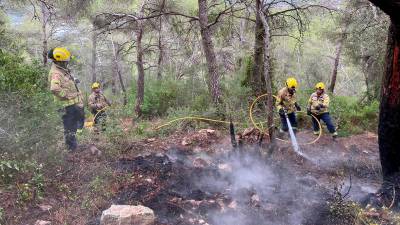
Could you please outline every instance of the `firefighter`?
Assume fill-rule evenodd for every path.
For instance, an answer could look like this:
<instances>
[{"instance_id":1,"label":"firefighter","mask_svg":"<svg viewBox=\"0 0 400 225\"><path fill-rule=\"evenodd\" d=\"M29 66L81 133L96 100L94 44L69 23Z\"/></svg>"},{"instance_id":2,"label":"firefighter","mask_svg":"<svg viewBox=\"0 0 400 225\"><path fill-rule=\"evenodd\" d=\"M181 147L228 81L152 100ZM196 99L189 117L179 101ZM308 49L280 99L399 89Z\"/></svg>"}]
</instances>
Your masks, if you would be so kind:
<instances>
[{"instance_id":1,"label":"firefighter","mask_svg":"<svg viewBox=\"0 0 400 225\"><path fill-rule=\"evenodd\" d=\"M296 111L301 111L301 107L298 104L296 98L296 89L298 85L298 84L295 78L288 78L286 81L286 87L282 88L278 93L276 97L276 107L279 113L281 120L281 127L280 131L281 133L289 131L288 130L288 125L286 120L286 116L287 116L290 122L294 132L297 132L297 126Z\"/></svg>"},{"instance_id":2,"label":"firefighter","mask_svg":"<svg viewBox=\"0 0 400 225\"><path fill-rule=\"evenodd\" d=\"M48 58L52 60L53 63L50 70L49 74L50 90L54 96L55 101L60 107L59 112L63 113L62 117L64 129L64 135L67 148L71 151L75 151L78 146L76 138L76 132L82 126L84 119L83 97L76 84L76 79L72 76L70 71L68 68L68 64L71 58L71 53L65 48L57 47L48 51Z\"/></svg>"},{"instance_id":3,"label":"firefighter","mask_svg":"<svg viewBox=\"0 0 400 225\"><path fill-rule=\"evenodd\" d=\"M105 122L106 116L107 116L105 111L106 107L110 106L111 104L110 102L105 96L102 92L100 87L100 83L96 82L92 84L91 89L92 87L92 92L90 96L89 97L88 103L91 113L95 116L94 121L95 125L101 124L103 132L105 129Z\"/></svg>"},{"instance_id":4,"label":"firefighter","mask_svg":"<svg viewBox=\"0 0 400 225\"><path fill-rule=\"evenodd\" d=\"M313 115L312 120L314 133L315 135L319 135L319 126L317 120L319 121L322 120L326 125L333 138L336 138L338 134L337 135L336 129L333 123L329 113L329 105L330 101L329 97L325 92L325 87L324 83L320 82L315 85L315 87L316 91L311 95L308 101L307 112L308 115Z\"/></svg>"}]
</instances>

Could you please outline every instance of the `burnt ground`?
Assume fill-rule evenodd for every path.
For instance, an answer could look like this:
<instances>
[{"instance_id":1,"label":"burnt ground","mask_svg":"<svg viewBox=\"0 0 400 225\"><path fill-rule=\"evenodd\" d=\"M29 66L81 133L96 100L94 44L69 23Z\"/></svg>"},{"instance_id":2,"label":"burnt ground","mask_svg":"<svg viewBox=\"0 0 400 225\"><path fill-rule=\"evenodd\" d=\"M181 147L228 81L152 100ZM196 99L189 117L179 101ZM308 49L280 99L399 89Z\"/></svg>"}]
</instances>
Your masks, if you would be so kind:
<instances>
[{"instance_id":1,"label":"burnt ground","mask_svg":"<svg viewBox=\"0 0 400 225\"><path fill-rule=\"evenodd\" d=\"M347 224L342 221L338 222L330 218L327 202L331 201L335 189L350 199L359 200L369 193L377 190L380 184L380 170L378 153L377 136L371 133L367 133L333 141L329 136L323 136L316 144L301 146L301 150L307 158L297 155L288 143L280 143L278 148L269 158L265 157L265 152L251 146L246 146L242 149L231 149L229 137L218 132L208 132L202 131L183 135L179 133L160 139L149 139L121 144L117 156L111 157L105 153L99 157L94 157L88 149L70 156L68 162L56 176L48 174L50 182L46 187L46 194L43 199L21 206L12 204L16 197L9 193L5 210L8 215L8 224L32 224L38 219L48 220L56 224L99 224L100 213L112 204L140 204L152 208L156 214L158 225L175 224L214 224L218 225L233 224L243 225L264 224ZM308 132L298 133L300 143L309 141L314 137ZM51 205L52 209L45 211L41 210L37 207L44 204ZM95 183L99 176L101 182Z\"/></svg>"}]
</instances>

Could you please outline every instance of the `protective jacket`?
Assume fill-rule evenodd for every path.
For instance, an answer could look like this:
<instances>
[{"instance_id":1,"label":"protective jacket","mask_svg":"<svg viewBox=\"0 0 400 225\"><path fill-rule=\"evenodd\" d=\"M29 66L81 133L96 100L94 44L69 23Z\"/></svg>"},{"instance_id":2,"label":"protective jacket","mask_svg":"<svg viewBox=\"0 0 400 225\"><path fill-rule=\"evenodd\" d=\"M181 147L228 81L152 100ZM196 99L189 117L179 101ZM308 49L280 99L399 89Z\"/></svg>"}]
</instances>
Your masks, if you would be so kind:
<instances>
[{"instance_id":1,"label":"protective jacket","mask_svg":"<svg viewBox=\"0 0 400 225\"><path fill-rule=\"evenodd\" d=\"M296 97L296 93L290 94L288 88L286 87L284 88L282 88L278 93L276 97L276 107L278 111L282 108L286 110L288 114L295 112L296 110L295 104L297 100Z\"/></svg>"},{"instance_id":2,"label":"protective jacket","mask_svg":"<svg viewBox=\"0 0 400 225\"><path fill-rule=\"evenodd\" d=\"M90 96L89 95L88 104L90 109L92 113L98 113L96 112L103 109L106 107L111 105L111 104L108 100L104 95L104 94L100 92L101 93L92 92Z\"/></svg>"},{"instance_id":3,"label":"protective jacket","mask_svg":"<svg viewBox=\"0 0 400 225\"><path fill-rule=\"evenodd\" d=\"M318 95L315 91L310 97L308 101L308 108L310 109L312 114L319 115L329 112L328 107L329 109L329 104L330 100L328 95L324 93L319 96Z\"/></svg>"},{"instance_id":4,"label":"protective jacket","mask_svg":"<svg viewBox=\"0 0 400 225\"><path fill-rule=\"evenodd\" d=\"M82 95L76 86L75 81L69 70L63 68L53 63L49 73L50 91L53 93L55 101L65 107L76 104L81 107L83 107L83 99Z\"/></svg>"}]
</instances>

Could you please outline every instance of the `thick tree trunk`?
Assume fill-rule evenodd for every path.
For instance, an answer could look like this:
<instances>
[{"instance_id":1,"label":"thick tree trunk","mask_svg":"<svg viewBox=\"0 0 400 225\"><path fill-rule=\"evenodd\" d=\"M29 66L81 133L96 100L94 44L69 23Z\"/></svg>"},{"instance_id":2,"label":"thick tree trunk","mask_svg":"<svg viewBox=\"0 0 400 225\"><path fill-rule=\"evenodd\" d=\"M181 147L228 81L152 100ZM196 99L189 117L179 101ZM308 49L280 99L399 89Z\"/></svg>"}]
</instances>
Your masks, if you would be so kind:
<instances>
[{"instance_id":1,"label":"thick tree trunk","mask_svg":"<svg viewBox=\"0 0 400 225\"><path fill-rule=\"evenodd\" d=\"M203 50L205 55L208 69L208 78L207 80L208 88L211 94L212 99L215 104L219 104L222 100L221 97L220 76L218 72L218 68L217 63L214 47L211 37L211 32L208 23L207 0L198 0L199 10L199 20L201 32Z\"/></svg>"},{"instance_id":2,"label":"thick tree trunk","mask_svg":"<svg viewBox=\"0 0 400 225\"><path fill-rule=\"evenodd\" d=\"M142 107L144 99L144 78L143 51L142 43L143 33L143 21L139 20L137 22L137 29L135 33L136 35L136 42L137 58L136 62L138 74L137 85L136 103L135 108L135 112L137 117L141 117L142 115ZM144 8L145 0L143 0L141 6L139 10L138 17L143 17L143 12Z\"/></svg>"},{"instance_id":3,"label":"thick tree trunk","mask_svg":"<svg viewBox=\"0 0 400 225\"><path fill-rule=\"evenodd\" d=\"M399 136L400 132L400 17L399 13L400 7L399 1L379 0L369 0L380 8L391 17L391 24L389 29L386 62L386 71L382 79L380 111L379 116L378 138L379 144L380 158L384 182L382 186L382 190L386 195L389 202L394 199L393 204L395 208L400 209L400 193L400 140ZM392 193L397 193L394 197Z\"/></svg>"},{"instance_id":4,"label":"thick tree trunk","mask_svg":"<svg viewBox=\"0 0 400 225\"><path fill-rule=\"evenodd\" d=\"M342 51L345 39L346 39L347 31L349 25L350 24L346 23L344 31L343 31L339 40L337 44L333 71L332 73L331 80L329 88L329 90L332 94L334 92L334 88L335 88L338 70L338 68Z\"/></svg>"},{"instance_id":5,"label":"thick tree trunk","mask_svg":"<svg viewBox=\"0 0 400 225\"><path fill-rule=\"evenodd\" d=\"M273 82L271 74L270 61L270 30L268 22L264 13L262 12L261 7L256 10L258 10L257 14L262 22L264 34L264 38L263 71L266 91L268 95L267 96L267 125L270 141L270 151L274 150L275 146L275 142L274 117L274 99L272 95L272 82ZM259 0L256 1L259 2Z\"/></svg>"},{"instance_id":6,"label":"thick tree trunk","mask_svg":"<svg viewBox=\"0 0 400 225\"><path fill-rule=\"evenodd\" d=\"M48 54L48 45L47 28L47 24L49 20L49 12L45 4L46 3L41 2L42 21L42 44L43 52L42 50L43 65L46 66L48 61L47 52Z\"/></svg>"},{"instance_id":7,"label":"thick tree trunk","mask_svg":"<svg viewBox=\"0 0 400 225\"><path fill-rule=\"evenodd\" d=\"M386 63L386 71L382 81L381 98L379 124L378 133L379 131L379 141L380 157L383 175L384 180L390 182L400 185L400 137L400 60L400 27L396 26L392 23L389 29L388 44Z\"/></svg>"},{"instance_id":8,"label":"thick tree trunk","mask_svg":"<svg viewBox=\"0 0 400 225\"><path fill-rule=\"evenodd\" d=\"M261 94L265 91L265 87L263 85L263 81L262 77L264 72L263 62L264 52L265 44L264 46L265 38L265 33L263 23L261 19L260 13L257 13L256 14L255 39L254 46L254 61L252 70L250 74L250 85L252 89L255 96L257 96ZM256 11L259 12L261 9L261 1L257 0L256 3ZM261 11L262 16L264 15Z\"/></svg>"},{"instance_id":9,"label":"thick tree trunk","mask_svg":"<svg viewBox=\"0 0 400 225\"><path fill-rule=\"evenodd\" d=\"M96 67L97 59L97 33L94 28L93 30L91 39L92 43L92 60L91 67L92 77L92 81L93 83L97 81Z\"/></svg>"}]
</instances>

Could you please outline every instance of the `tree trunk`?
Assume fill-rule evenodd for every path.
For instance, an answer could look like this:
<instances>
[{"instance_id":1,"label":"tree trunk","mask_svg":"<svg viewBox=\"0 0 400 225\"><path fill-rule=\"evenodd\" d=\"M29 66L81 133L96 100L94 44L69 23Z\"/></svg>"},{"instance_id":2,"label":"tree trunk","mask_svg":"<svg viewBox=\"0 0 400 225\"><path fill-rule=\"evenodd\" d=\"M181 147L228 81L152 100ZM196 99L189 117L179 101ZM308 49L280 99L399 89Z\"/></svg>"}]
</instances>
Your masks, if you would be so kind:
<instances>
[{"instance_id":1,"label":"tree trunk","mask_svg":"<svg viewBox=\"0 0 400 225\"><path fill-rule=\"evenodd\" d=\"M395 25L392 23L389 28L388 45L386 60L386 71L382 81L381 98L380 109L379 126L378 130L379 134L379 143L380 157L384 181L390 182L400 186L400 150L399 152L400 144L400 140L399 136L400 132L400 27Z\"/></svg>"},{"instance_id":2,"label":"tree trunk","mask_svg":"<svg viewBox=\"0 0 400 225\"><path fill-rule=\"evenodd\" d=\"M136 62L138 74L137 85L136 103L135 107L135 111L136 115L138 118L142 116L142 106L144 99L144 75L143 54L142 40L143 36L143 23L140 19L137 22L137 27L135 32L136 36L136 42L137 58ZM139 10L138 17L143 17L143 14L145 1L142 1L142 4Z\"/></svg>"},{"instance_id":3,"label":"tree trunk","mask_svg":"<svg viewBox=\"0 0 400 225\"><path fill-rule=\"evenodd\" d=\"M159 23L160 23L159 30L158 48L159 49L158 62L157 79L160 80L161 80L162 76L163 57L164 53L163 43L162 28L163 30L162 21L162 16L160 16Z\"/></svg>"},{"instance_id":4,"label":"tree trunk","mask_svg":"<svg viewBox=\"0 0 400 225\"><path fill-rule=\"evenodd\" d=\"M43 65L46 66L48 61L48 56L47 58L48 50L48 45L47 28L47 24L49 20L49 12L44 2L41 2L42 21L42 46L43 50L42 54L43 60Z\"/></svg>"},{"instance_id":5,"label":"tree trunk","mask_svg":"<svg viewBox=\"0 0 400 225\"><path fill-rule=\"evenodd\" d=\"M261 21L263 26L264 36L263 40L264 38L263 71L266 91L268 95L267 96L267 127L269 135L270 141L270 153L275 149L275 133L274 127L275 129L274 122L274 99L272 95L273 93L272 88L272 84L273 80L270 71L271 70L270 65L270 30L268 22L264 13L262 12L261 7L256 10L258 10L257 14ZM258 3L261 0L257 0Z\"/></svg>"},{"instance_id":6,"label":"tree trunk","mask_svg":"<svg viewBox=\"0 0 400 225\"><path fill-rule=\"evenodd\" d=\"M91 62L92 81L93 83L97 81L96 67L97 59L97 34L94 27L91 38L92 40L92 64Z\"/></svg>"},{"instance_id":7,"label":"tree trunk","mask_svg":"<svg viewBox=\"0 0 400 225\"><path fill-rule=\"evenodd\" d=\"M400 195L400 153L399 148L400 144L400 140L399 136L400 132L400 16L399 14L400 6L397 1L381 0L369 0L380 8L391 17L391 24L389 28L386 61L386 71L382 79L381 94L381 99L379 117L378 138L381 164L384 182L382 186L382 191L386 194L388 201L394 200L393 202L394 208L399 209ZM392 191L395 191L396 195L393 197Z\"/></svg>"},{"instance_id":8,"label":"tree trunk","mask_svg":"<svg viewBox=\"0 0 400 225\"><path fill-rule=\"evenodd\" d=\"M208 77L207 82L209 91L210 91L213 102L218 105L222 101L221 96L220 77L218 71L218 69L214 47L211 37L211 32L208 23L207 0L198 0L199 10L199 20L201 32L203 50L205 55L208 69Z\"/></svg>"},{"instance_id":9,"label":"tree trunk","mask_svg":"<svg viewBox=\"0 0 400 225\"><path fill-rule=\"evenodd\" d=\"M334 67L333 70L330 84L329 89L330 92L333 93L335 88L338 70L339 63L345 39L346 39L347 31L349 24L350 23L346 23L344 31L343 31L339 40L337 44L336 50L336 54L334 63Z\"/></svg>"},{"instance_id":10,"label":"tree trunk","mask_svg":"<svg viewBox=\"0 0 400 225\"><path fill-rule=\"evenodd\" d=\"M115 68L118 78L121 88L121 89L123 93L123 105L125 106L127 103L127 95L125 86L123 81L122 74L120 66L120 53L119 55L120 49L120 45L117 44L117 47L115 47L115 44L112 39L111 39L113 47L113 51Z\"/></svg>"},{"instance_id":11,"label":"tree trunk","mask_svg":"<svg viewBox=\"0 0 400 225\"><path fill-rule=\"evenodd\" d=\"M261 95L263 91L265 91L263 87L263 81L262 76L265 71L263 71L265 67L261 66L263 65L264 50L265 46L264 44L265 40L265 33L263 23L260 14L261 13L262 17L264 14L260 11L261 9L261 2L258 0L256 2L256 11L260 13L256 13L255 39L254 48L254 61L250 79L249 79L251 87L255 96Z\"/></svg>"}]
</instances>

